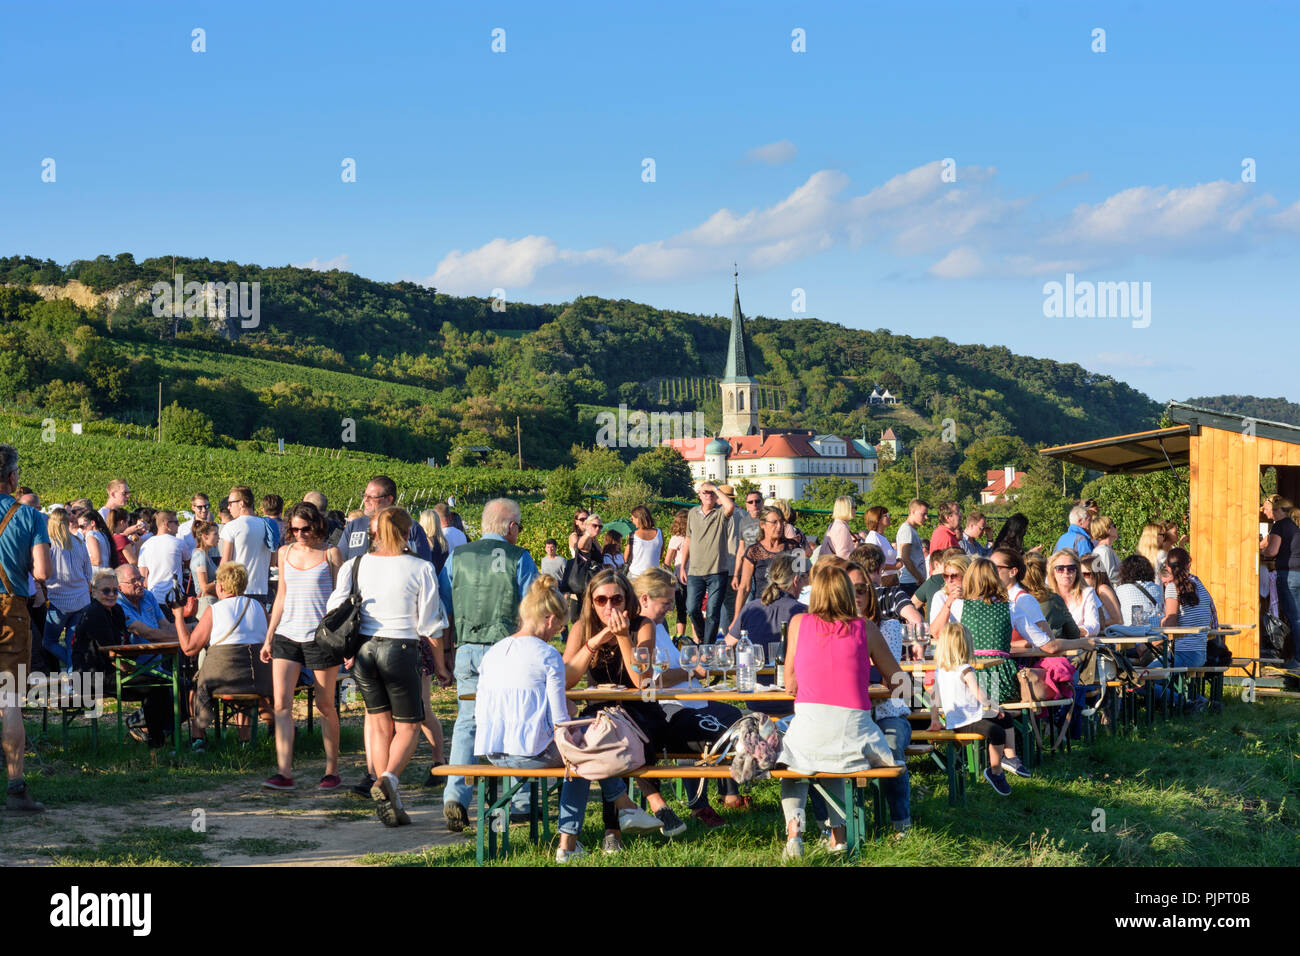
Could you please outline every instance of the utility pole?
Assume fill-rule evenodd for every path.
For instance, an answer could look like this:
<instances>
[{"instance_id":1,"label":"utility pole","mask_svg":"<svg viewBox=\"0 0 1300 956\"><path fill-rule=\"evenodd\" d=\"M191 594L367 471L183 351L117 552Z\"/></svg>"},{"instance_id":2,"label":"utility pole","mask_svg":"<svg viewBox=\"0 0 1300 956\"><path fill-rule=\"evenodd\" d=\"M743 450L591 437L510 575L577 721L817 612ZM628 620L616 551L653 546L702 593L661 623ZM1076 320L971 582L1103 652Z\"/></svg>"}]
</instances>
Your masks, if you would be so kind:
<instances>
[{"instance_id":1,"label":"utility pole","mask_svg":"<svg viewBox=\"0 0 1300 956\"><path fill-rule=\"evenodd\" d=\"M913 455L915 486L916 490L915 497L919 499L920 496L919 481L918 450L913 450Z\"/></svg>"},{"instance_id":2,"label":"utility pole","mask_svg":"<svg viewBox=\"0 0 1300 956\"><path fill-rule=\"evenodd\" d=\"M161 443L161 421L162 399L162 383L160 378L158 385L158 427L157 442Z\"/></svg>"},{"instance_id":3,"label":"utility pole","mask_svg":"<svg viewBox=\"0 0 1300 956\"><path fill-rule=\"evenodd\" d=\"M523 470L522 455L521 430L520 419L518 415L516 420L517 432L517 442L518 464L519 469Z\"/></svg>"}]
</instances>

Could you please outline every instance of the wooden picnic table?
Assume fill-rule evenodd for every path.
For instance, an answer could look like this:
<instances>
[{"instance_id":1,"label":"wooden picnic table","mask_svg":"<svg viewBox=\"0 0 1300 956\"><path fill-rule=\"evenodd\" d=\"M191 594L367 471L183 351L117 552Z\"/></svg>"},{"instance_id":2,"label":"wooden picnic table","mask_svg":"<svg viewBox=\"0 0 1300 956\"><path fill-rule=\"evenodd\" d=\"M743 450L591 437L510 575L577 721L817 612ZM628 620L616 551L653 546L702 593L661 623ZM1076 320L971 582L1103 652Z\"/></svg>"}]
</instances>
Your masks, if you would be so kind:
<instances>
[{"instance_id":1,"label":"wooden picnic table","mask_svg":"<svg viewBox=\"0 0 1300 956\"><path fill-rule=\"evenodd\" d=\"M174 754L179 756L181 702L178 683L183 653L179 642L157 642L101 646L101 650L107 652L114 663L118 729L118 743L122 743L124 732L122 709L122 690L124 684L131 688L159 688L170 687L173 699L174 723ZM174 662L169 675L160 670L165 657L174 655ZM123 665L129 660L137 660L137 668L130 675L124 674ZM160 659L147 665L138 665L138 658L157 655Z\"/></svg>"}]
</instances>

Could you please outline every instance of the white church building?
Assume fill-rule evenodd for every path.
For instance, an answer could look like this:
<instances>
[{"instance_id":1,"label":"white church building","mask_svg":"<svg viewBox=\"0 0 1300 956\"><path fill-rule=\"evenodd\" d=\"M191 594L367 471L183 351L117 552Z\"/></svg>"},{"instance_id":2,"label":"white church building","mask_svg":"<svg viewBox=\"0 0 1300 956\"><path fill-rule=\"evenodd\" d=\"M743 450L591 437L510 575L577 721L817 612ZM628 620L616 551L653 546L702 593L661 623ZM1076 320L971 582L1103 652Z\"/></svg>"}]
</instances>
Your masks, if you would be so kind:
<instances>
[{"instance_id":1,"label":"white church building","mask_svg":"<svg viewBox=\"0 0 1300 956\"><path fill-rule=\"evenodd\" d=\"M800 499L809 480L830 476L849 479L863 495L870 491L878 466L877 451L866 441L799 429L763 429L758 422L758 382L749 376L750 365L737 284L733 302L733 313L726 365L720 382L723 422L717 438L668 439L662 443L677 448L690 467L693 479L735 484L743 478L757 485L766 498Z\"/></svg>"}]
</instances>

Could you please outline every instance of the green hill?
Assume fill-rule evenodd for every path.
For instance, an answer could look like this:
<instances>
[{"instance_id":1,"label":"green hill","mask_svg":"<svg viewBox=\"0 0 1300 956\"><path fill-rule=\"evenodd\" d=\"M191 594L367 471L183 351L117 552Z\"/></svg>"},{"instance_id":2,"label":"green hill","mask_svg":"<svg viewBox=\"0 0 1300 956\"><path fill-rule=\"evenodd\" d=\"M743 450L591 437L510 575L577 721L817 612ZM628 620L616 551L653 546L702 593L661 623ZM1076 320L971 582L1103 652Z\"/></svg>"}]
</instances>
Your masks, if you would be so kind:
<instances>
[{"instance_id":1,"label":"green hill","mask_svg":"<svg viewBox=\"0 0 1300 956\"><path fill-rule=\"evenodd\" d=\"M408 282L382 284L354 274L177 258L173 267L189 281L261 282L259 325L247 330L202 318L155 317L148 299L151 283L171 280L171 258L143 260L124 254L62 265L25 257L0 258L0 402L62 417L108 417L145 424L156 418L160 381L164 400L207 415L219 445L257 437L339 448L349 418L356 424L354 448L416 461L446 460L458 446L488 445L499 467L515 460L517 428L526 463L545 468L567 463L571 444L592 444L596 431L581 405L700 411L713 426L721 419L716 396L663 402L657 384L664 378L715 378L724 362L729 318L664 310L629 301L583 297L554 306L451 297ZM1008 349L848 328L814 319L780 320L757 316L747 321L753 364L761 384L780 389L781 405L762 412L762 423L873 437L890 425L908 445L939 436L946 418L955 423L958 445L1000 434L1017 435L1030 444L1063 442L1151 427L1160 407L1125 383L1067 364L1015 355ZM889 388L905 402L895 409L869 409L865 400L877 383Z\"/></svg>"}]
</instances>

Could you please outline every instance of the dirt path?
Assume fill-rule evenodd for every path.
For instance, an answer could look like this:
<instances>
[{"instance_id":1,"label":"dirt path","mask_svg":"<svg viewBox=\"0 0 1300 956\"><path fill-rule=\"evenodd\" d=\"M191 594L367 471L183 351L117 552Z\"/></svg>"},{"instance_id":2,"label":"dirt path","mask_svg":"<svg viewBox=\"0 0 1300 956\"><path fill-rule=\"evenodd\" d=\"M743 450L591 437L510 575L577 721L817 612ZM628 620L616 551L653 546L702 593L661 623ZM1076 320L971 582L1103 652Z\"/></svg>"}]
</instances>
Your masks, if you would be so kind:
<instances>
[{"instance_id":1,"label":"dirt path","mask_svg":"<svg viewBox=\"0 0 1300 956\"><path fill-rule=\"evenodd\" d=\"M0 847L0 866L50 865L61 849L109 844L128 831L145 826L191 831L197 822L206 826L206 840L196 845L208 863L223 866L357 865L358 858L372 853L405 853L466 841L466 836L446 832L441 813L441 790L404 789L405 802L413 824L390 829L377 822L372 801L345 792L319 793L302 778L296 791L262 791L259 778L202 792L153 798L127 807L101 806L74 806L50 811L35 818L6 814ZM343 771L346 782L355 782L361 770Z\"/></svg>"}]
</instances>

